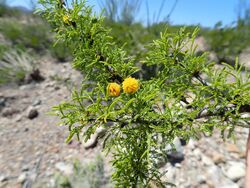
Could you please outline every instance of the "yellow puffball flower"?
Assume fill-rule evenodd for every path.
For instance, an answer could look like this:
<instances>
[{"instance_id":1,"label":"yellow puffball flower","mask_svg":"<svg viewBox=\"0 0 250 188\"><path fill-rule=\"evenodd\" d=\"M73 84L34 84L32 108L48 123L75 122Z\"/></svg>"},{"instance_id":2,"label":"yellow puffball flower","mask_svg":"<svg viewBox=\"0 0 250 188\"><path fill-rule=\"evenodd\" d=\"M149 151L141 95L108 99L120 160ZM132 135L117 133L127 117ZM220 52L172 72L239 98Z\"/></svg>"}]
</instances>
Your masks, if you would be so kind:
<instances>
[{"instance_id":1,"label":"yellow puffball flower","mask_svg":"<svg viewBox=\"0 0 250 188\"><path fill-rule=\"evenodd\" d=\"M107 88L108 92L110 96L119 96L120 95L120 91L121 89L120 85L116 83L110 83Z\"/></svg>"},{"instance_id":2,"label":"yellow puffball flower","mask_svg":"<svg viewBox=\"0 0 250 188\"><path fill-rule=\"evenodd\" d=\"M123 89L125 93L132 94L136 92L139 88L139 81L137 79L130 77L129 77L125 79L122 84Z\"/></svg>"},{"instance_id":3,"label":"yellow puffball flower","mask_svg":"<svg viewBox=\"0 0 250 188\"><path fill-rule=\"evenodd\" d=\"M63 21L64 23L69 25L70 23L70 19L68 15L64 15L63 17Z\"/></svg>"}]
</instances>

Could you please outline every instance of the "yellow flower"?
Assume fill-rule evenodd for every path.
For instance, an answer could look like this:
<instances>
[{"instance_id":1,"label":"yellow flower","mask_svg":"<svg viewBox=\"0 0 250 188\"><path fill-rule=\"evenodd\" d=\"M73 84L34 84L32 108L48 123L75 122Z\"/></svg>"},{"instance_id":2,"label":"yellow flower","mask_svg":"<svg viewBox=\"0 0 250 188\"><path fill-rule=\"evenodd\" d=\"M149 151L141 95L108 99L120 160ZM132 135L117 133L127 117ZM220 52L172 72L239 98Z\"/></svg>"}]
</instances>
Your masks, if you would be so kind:
<instances>
[{"instance_id":1,"label":"yellow flower","mask_svg":"<svg viewBox=\"0 0 250 188\"><path fill-rule=\"evenodd\" d=\"M107 88L108 90L109 95L112 96L119 96L120 94L120 90L121 88L119 84L115 83L110 83Z\"/></svg>"},{"instance_id":2,"label":"yellow flower","mask_svg":"<svg viewBox=\"0 0 250 188\"><path fill-rule=\"evenodd\" d=\"M64 23L69 25L70 23L70 19L68 15L64 15L63 17L63 21Z\"/></svg>"},{"instance_id":3,"label":"yellow flower","mask_svg":"<svg viewBox=\"0 0 250 188\"><path fill-rule=\"evenodd\" d=\"M136 92L139 88L139 81L137 79L130 77L129 77L125 79L122 84L123 89L125 93L132 94Z\"/></svg>"}]
</instances>

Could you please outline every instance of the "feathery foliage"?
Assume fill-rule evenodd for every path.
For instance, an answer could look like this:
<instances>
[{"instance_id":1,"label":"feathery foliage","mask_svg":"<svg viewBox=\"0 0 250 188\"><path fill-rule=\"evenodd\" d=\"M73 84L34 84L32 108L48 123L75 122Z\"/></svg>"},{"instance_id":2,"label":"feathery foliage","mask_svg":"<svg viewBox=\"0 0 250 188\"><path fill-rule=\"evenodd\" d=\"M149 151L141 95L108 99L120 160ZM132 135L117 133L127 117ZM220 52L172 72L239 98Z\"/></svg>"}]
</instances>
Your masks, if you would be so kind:
<instances>
[{"instance_id":1,"label":"feathery foliage","mask_svg":"<svg viewBox=\"0 0 250 188\"><path fill-rule=\"evenodd\" d=\"M71 5L67 5L64 1L54 0L38 0L43 7L39 11L50 23L53 27L58 40L65 43L72 51L74 57L73 67L83 72L83 80L81 89L72 92L71 101L63 102L54 108L54 113L60 117L64 125L68 126L70 133L66 141L70 141L75 135L79 140L83 132L84 139L88 140L98 127L103 126L108 130L103 141L104 151L113 153L112 165L115 169L112 177L117 187L149 187L153 184L163 188L168 183L162 181L162 175L156 165L156 159L164 154L164 144L172 144L174 138L178 137L187 140L192 137L198 137L200 133L207 133L212 134L214 128L220 128L222 136L233 137L235 125L249 126L245 121L250 119L243 119L240 113L249 112L250 88L249 75L244 78L241 74L241 67L236 63L235 67L227 65L222 69L216 69L213 63L207 63L206 54L196 55L194 42L198 29L191 33L187 32L183 29L176 33L169 34L167 30L161 34L160 39L156 40L148 46L148 52L144 58L143 63L149 67L156 67L158 72L146 80L140 79L138 89L134 82L127 86L134 92L128 93L122 91L115 95L110 96L107 88L111 82L121 85L126 78L133 77L135 73L143 71L135 65L134 59L128 56L123 47L117 46L110 34L110 30L103 26L104 18L93 13L91 7L83 0L73 0ZM228 78L233 78L234 82L228 82ZM237 124L243 120L242 124ZM227 136L223 133L227 131Z\"/></svg>"}]
</instances>

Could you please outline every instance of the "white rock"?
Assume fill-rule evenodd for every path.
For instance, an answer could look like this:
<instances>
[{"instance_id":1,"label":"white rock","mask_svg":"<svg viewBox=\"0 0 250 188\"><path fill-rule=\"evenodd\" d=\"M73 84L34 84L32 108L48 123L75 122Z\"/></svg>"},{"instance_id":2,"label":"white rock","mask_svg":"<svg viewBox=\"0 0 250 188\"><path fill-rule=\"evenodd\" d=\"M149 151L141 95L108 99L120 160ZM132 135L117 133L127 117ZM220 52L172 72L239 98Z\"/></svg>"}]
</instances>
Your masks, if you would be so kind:
<instances>
[{"instance_id":1,"label":"white rock","mask_svg":"<svg viewBox=\"0 0 250 188\"><path fill-rule=\"evenodd\" d=\"M4 175L0 175L0 182L3 182L8 180L8 178Z\"/></svg>"},{"instance_id":2,"label":"white rock","mask_svg":"<svg viewBox=\"0 0 250 188\"><path fill-rule=\"evenodd\" d=\"M203 184L206 183L206 177L203 175L198 175L197 177L197 181L199 184Z\"/></svg>"},{"instance_id":3,"label":"white rock","mask_svg":"<svg viewBox=\"0 0 250 188\"><path fill-rule=\"evenodd\" d=\"M220 184L220 188L239 188L239 186L235 183L229 180L227 181L221 185Z\"/></svg>"},{"instance_id":4,"label":"white rock","mask_svg":"<svg viewBox=\"0 0 250 188\"><path fill-rule=\"evenodd\" d=\"M239 186L231 180L227 178L224 175L223 177L223 173L222 171L218 166L214 165L210 167L209 168L206 174L207 179L206 177L207 183L209 180L212 184L212 187L225 188L239 188Z\"/></svg>"},{"instance_id":5,"label":"white rock","mask_svg":"<svg viewBox=\"0 0 250 188\"><path fill-rule=\"evenodd\" d=\"M193 154L197 160L201 160L201 158L202 154L200 149L199 148L195 148L197 149L194 149Z\"/></svg>"},{"instance_id":6,"label":"white rock","mask_svg":"<svg viewBox=\"0 0 250 188\"><path fill-rule=\"evenodd\" d=\"M196 141L192 139L190 139L186 146L186 147L191 149L192 150L196 148Z\"/></svg>"},{"instance_id":7,"label":"white rock","mask_svg":"<svg viewBox=\"0 0 250 188\"><path fill-rule=\"evenodd\" d=\"M207 166L215 165L214 164L214 163L211 158L207 157L206 155L202 155L202 163Z\"/></svg>"},{"instance_id":8,"label":"white rock","mask_svg":"<svg viewBox=\"0 0 250 188\"><path fill-rule=\"evenodd\" d=\"M104 136L107 130L108 129L106 129L103 127L99 127L97 128L95 133L91 135L90 139L88 141L83 143L83 147L86 149L94 148L97 144L98 142L98 138L100 138Z\"/></svg>"},{"instance_id":9,"label":"white rock","mask_svg":"<svg viewBox=\"0 0 250 188\"><path fill-rule=\"evenodd\" d=\"M27 179L28 175L25 171L24 173L21 173L18 178L17 181L19 183L25 183L23 182Z\"/></svg>"},{"instance_id":10,"label":"white rock","mask_svg":"<svg viewBox=\"0 0 250 188\"><path fill-rule=\"evenodd\" d=\"M169 166L166 168L167 172L164 177L167 179L165 180L174 180L176 175L176 168L173 167L173 166Z\"/></svg>"},{"instance_id":11,"label":"white rock","mask_svg":"<svg viewBox=\"0 0 250 188\"><path fill-rule=\"evenodd\" d=\"M225 175L230 179L233 181L237 181L245 176L245 165L243 163L239 162L231 162L230 166L227 169L223 170Z\"/></svg>"},{"instance_id":12,"label":"white rock","mask_svg":"<svg viewBox=\"0 0 250 188\"><path fill-rule=\"evenodd\" d=\"M176 163L175 166L177 168L181 168L182 166L180 163Z\"/></svg>"},{"instance_id":13,"label":"white rock","mask_svg":"<svg viewBox=\"0 0 250 188\"><path fill-rule=\"evenodd\" d=\"M241 116L241 118L250 118L250 113L243 113Z\"/></svg>"},{"instance_id":14,"label":"white rock","mask_svg":"<svg viewBox=\"0 0 250 188\"><path fill-rule=\"evenodd\" d=\"M171 151L167 153L171 153L172 150L175 149L177 153L178 152L183 153L183 146L182 146L179 138L177 136L173 141L173 146L174 144L175 148L172 148L172 146L170 144L166 146L165 150L167 151Z\"/></svg>"},{"instance_id":15,"label":"white rock","mask_svg":"<svg viewBox=\"0 0 250 188\"><path fill-rule=\"evenodd\" d=\"M73 174L73 166L69 164L66 164L62 162L57 162L59 163L56 163L55 167L60 171L66 175L70 175Z\"/></svg>"}]
</instances>

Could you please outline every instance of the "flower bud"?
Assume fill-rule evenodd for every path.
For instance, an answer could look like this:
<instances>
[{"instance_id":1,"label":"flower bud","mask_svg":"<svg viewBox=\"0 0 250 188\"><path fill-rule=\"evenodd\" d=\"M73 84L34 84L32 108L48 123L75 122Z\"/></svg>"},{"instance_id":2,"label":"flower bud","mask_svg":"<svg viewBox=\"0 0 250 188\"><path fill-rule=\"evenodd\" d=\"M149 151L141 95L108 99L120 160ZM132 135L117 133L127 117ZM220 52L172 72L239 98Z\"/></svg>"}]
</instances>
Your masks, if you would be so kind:
<instances>
[{"instance_id":1,"label":"flower bud","mask_svg":"<svg viewBox=\"0 0 250 188\"><path fill-rule=\"evenodd\" d=\"M107 88L108 92L110 96L119 96L120 94L120 90L121 88L119 84L115 83L110 83Z\"/></svg>"}]
</instances>

